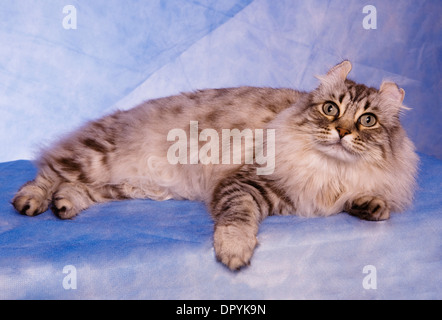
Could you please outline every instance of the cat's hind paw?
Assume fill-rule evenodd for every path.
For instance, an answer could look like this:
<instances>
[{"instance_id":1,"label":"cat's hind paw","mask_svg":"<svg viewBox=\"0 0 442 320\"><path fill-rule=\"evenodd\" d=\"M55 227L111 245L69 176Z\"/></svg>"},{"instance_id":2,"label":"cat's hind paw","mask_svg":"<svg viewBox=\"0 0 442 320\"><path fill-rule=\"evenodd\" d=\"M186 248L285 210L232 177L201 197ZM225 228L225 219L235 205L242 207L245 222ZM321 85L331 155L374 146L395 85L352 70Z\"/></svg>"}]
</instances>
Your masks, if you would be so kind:
<instances>
[{"instance_id":1,"label":"cat's hind paw","mask_svg":"<svg viewBox=\"0 0 442 320\"><path fill-rule=\"evenodd\" d=\"M47 210L50 202L47 198L45 193L43 189L38 186L32 181L24 185L17 193L14 197L11 202L15 209L23 215L31 216L35 216L44 212Z\"/></svg>"},{"instance_id":2,"label":"cat's hind paw","mask_svg":"<svg viewBox=\"0 0 442 320\"><path fill-rule=\"evenodd\" d=\"M82 184L68 183L64 183L59 186L58 190L54 193L53 198L52 210L56 216L57 216L61 219L71 219L78 215L82 211L87 208L94 203L93 199L91 197L91 193L87 190L87 186Z\"/></svg>"},{"instance_id":3,"label":"cat's hind paw","mask_svg":"<svg viewBox=\"0 0 442 320\"><path fill-rule=\"evenodd\" d=\"M75 209L73 204L70 200L63 197L59 195L58 195L54 198L53 203L51 208L55 215L59 217L61 219L71 219L77 215L80 211L76 209Z\"/></svg>"},{"instance_id":4,"label":"cat's hind paw","mask_svg":"<svg viewBox=\"0 0 442 320\"><path fill-rule=\"evenodd\" d=\"M214 246L217 259L224 264L231 270L238 270L243 267L249 265L255 248L258 243L255 233L243 229L243 228L232 225L226 226L222 225L216 227L214 237Z\"/></svg>"}]
</instances>

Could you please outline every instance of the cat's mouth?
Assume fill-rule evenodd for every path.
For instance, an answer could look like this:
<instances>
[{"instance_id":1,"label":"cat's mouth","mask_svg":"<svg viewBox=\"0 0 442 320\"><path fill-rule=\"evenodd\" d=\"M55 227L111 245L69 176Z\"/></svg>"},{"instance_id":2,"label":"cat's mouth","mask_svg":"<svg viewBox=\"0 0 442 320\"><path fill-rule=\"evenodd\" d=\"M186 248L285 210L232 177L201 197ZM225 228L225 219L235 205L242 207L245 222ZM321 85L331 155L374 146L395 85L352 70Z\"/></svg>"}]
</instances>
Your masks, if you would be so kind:
<instances>
[{"instance_id":1,"label":"cat's mouth","mask_svg":"<svg viewBox=\"0 0 442 320\"><path fill-rule=\"evenodd\" d=\"M340 139L340 140L332 142L322 142L318 144L318 148L321 152L326 154L328 156L339 160L348 162L352 162L356 160L357 156L354 151L350 148L344 140Z\"/></svg>"}]
</instances>

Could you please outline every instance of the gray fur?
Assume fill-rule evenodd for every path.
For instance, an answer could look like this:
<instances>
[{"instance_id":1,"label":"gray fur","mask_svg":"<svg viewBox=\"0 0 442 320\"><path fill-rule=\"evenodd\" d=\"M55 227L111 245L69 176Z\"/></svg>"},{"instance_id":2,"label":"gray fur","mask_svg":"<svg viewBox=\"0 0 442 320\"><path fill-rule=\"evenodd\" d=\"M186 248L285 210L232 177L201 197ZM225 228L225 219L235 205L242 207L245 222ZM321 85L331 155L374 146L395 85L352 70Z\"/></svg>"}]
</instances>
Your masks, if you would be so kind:
<instances>
[{"instance_id":1,"label":"gray fur","mask_svg":"<svg viewBox=\"0 0 442 320\"><path fill-rule=\"evenodd\" d=\"M93 204L116 200L140 198L164 199L185 199L205 201L215 222L214 245L217 258L231 269L237 269L249 264L256 246L259 223L270 214L297 214L303 216L326 216L345 211L366 220L384 220L389 218L390 211L403 211L412 201L418 157L399 121L399 114L403 107L404 91L391 82L384 82L379 90L361 85L346 78L352 67L349 61L344 61L319 78L321 82L317 89L309 93L286 89L257 88L249 87L204 90L148 101L128 111L120 111L87 124L42 153L38 161L39 172L35 180L27 183L19 190L12 201L15 208L22 214L34 216L51 208L61 219L70 219ZM260 164L211 164L171 164L167 157L167 152L173 142L166 139L171 129L181 129L189 135L189 121L198 121L198 132L209 128L221 133L223 129L273 129L276 133L276 166L269 175L257 175L256 170ZM337 116L331 116L324 113L326 103Z\"/></svg>"}]
</instances>

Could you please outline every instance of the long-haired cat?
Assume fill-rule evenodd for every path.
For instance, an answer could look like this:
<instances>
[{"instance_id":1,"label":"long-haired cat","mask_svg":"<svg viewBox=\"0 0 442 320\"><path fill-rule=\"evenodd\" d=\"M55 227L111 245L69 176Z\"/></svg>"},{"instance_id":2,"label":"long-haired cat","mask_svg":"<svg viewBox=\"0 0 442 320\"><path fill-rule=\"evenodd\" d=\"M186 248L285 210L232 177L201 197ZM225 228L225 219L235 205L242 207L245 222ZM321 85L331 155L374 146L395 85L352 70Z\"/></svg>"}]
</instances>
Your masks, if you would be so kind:
<instances>
[{"instance_id":1,"label":"long-haired cat","mask_svg":"<svg viewBox=\"0 0 442 320\"><path fill-rule=\"evenodd\" d=\"M70 219L93 204L115 200L139 198L200 200L206 203L214 220L214 246L217 258L231 269L238 269L249 264L257 242L258 225L268 215L293 214L304 216L327 216L344 211L366 220L384 220L389 218L391 211L403 211L412 201L418 157L399 120L405 91L392 82L383 82L378 90L346 79L351 67L350 61L344 61L319 77L320 85L310 93L286 89L242 87L237 88L204 90L148 101L128 111L120 111L87 124L42 153L37 162L39 171L35 180L27 183L19 190L11 202L22 215L34 216L47 210L49 206L61 219ZM261 149L249 152L243 140L243 149L228 148L226 152L222 147L230 146L232 136L223 133L232 133L235 128L246 141L246 133L255 132L251 143L263 142ZM258 159L259 151L270 160L274 156L274 166L269 166Z\"/></svg>"}]
</instances>

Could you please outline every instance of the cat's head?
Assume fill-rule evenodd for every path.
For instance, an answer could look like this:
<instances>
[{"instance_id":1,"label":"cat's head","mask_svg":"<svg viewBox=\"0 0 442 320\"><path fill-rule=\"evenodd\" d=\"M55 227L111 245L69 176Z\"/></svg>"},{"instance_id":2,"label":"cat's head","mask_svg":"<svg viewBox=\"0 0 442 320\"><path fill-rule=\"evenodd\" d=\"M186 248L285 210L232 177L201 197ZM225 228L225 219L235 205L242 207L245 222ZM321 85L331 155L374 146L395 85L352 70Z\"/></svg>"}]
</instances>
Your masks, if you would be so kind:
<instances>
[{"instance_id":1,"label":"cat's head","mask_svg":"<svg viewBox=\"0 0 442 320\"><path fill-rule=\"evenodd\" d=\"M330 70L326 75L317 77L321 82L318 88L311 92L308 107L306 111L308 120L306 124L312 136L312 143L315 148L329 157L348 162L358 161L362 159L372 162L378 162L386 159L391 154L395 147L400 147L399 140L403 139L403 131L399 121L400 110L405 107L402 104L405 92L392 82L383 82L378 90L346 79L352 67L350 61L344 61Z\"/></svg>"}]
</instances>

